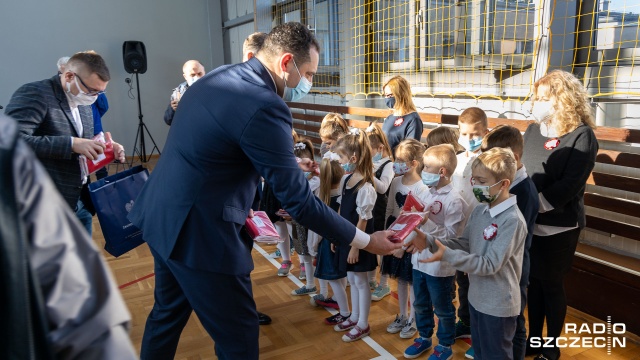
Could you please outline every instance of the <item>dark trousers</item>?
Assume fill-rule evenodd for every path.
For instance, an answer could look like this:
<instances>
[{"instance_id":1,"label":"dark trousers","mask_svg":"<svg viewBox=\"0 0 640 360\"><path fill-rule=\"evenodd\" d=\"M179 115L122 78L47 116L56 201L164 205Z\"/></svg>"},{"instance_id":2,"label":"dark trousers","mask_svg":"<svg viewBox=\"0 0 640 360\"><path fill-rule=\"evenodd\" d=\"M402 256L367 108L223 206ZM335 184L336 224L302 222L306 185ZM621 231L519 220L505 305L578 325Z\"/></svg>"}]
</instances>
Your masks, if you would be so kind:
<instances>
[{"instance_id":1,"label":"dark trousers","mask_svg":"<svg viewBox=\"0 0 640 360\"><path fill-rule=\"evenodd\" d=\"M152 249L151 251L155 261L155 275L154 306L147 320L142 342L141 360L155 360L174 359L180 335L190 316L193 309L203 326L214 341L216 354L219 359L258 359L259 352L258 343L258 318L252 294L250 275L228 275L192 269L172 259L165 261Z\"/></svg>"},{"instance_id":2,"label":"dark trousers","mask_svg":"<svg viewBox=\"0 0 640 360\"><path fill-rule=\"evenodd\" d=\"M469 279L467 274L460 271L456 271L456 281L458 285L458 294L459 306L457 312L458 317L465 325L470 326L470 314L468 298L469 283Z\"/></svg>"},{"instance_id":3,"label":"dark trousers","mask_svg":"<svg viewBox=\"0 0 640 360\"><path fill-rule=\"evenodd\" d=\"M542 333L545 319L547 323L547 336L556 338L561 335L563 329L567 306L564 284L565 275L569 272L581 229L574 229L569 231L554 235L541 237L534 235L530 252L531 258L531 272L529 280L528 295L529 337L542 337Z\"/></svg>"},{"instance_id":4,"label":"dark trousers","mask_svg":"<svg viewBox=\"0 0 640 360\"><path fill-rule=\"evenodd\" d=\"M513 349L512 340L515 333L517 316L507 317L497 317L478 312L470 303L469 309L471 320L471 329L474 353L474 359L479 360L493 359L498 360L509 360L513 359Z\"/></svg>"},{"instance_id":5,"label":"dark trousers","mask_svg":"<svg viewBox=\"0 0 640 360\"><path fill-rule=\"evenodd\" d=\"M527 329L526 329L524 312L527 302L527 288L529 283L530 265L530 261L529 250L525 247L523 258L522 273L520 282L521 304L521 311L517 318L516 331L513 340L513 356L515 360L524 360L525 358L527 335Z\"/></svg>"}]
</instances>

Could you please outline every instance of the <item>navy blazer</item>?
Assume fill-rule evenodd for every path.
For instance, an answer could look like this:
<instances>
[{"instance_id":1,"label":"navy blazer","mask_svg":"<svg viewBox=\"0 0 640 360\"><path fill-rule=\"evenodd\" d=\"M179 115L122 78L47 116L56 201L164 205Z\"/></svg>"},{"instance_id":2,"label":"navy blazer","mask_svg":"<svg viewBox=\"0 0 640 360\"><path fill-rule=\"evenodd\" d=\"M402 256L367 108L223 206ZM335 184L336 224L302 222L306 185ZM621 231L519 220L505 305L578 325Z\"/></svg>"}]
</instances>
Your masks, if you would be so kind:
<instances>
[{"instance_id":1,"label":"navy blazer","mask_svg":"<svg viewBox=\"0 0 640 360\"><path fill-rule=\"evenodd\" d=\"M236 275L247 274L254 268L251 256L252 241L240 233L253 202L260 176L272 185L274 193L292 217L305 226L325 237L347 244L355 237L356 228L315 197L297 164L293 152L291 111L276 91L275 85L268 71L258 59L254 58L242 64L219 67L194 83L181 99L162 154L129 215L129 219L142 230L145 241L164 259L173 258L194 269Z\"/></svg>"},{"instance_id":2,"label":"navy blazer","mask_svg":"<svg viewBox=\"0 0 640 360\"><path fill-rule=\"evenodd\" d=\"M83 128L83 134L78 134L74 126L73 116L67 99L61 84L59 74L51 78L23 85L15 92L5 110L5 114L17 120L21 136L31 147L48 172L59 191L72 209L76 207L82 188L81 172L77 154L72 152L71 141L70 137L87 138L92 138L94 134L92 106L78 106Z\"/></svg>"}]
</instances>

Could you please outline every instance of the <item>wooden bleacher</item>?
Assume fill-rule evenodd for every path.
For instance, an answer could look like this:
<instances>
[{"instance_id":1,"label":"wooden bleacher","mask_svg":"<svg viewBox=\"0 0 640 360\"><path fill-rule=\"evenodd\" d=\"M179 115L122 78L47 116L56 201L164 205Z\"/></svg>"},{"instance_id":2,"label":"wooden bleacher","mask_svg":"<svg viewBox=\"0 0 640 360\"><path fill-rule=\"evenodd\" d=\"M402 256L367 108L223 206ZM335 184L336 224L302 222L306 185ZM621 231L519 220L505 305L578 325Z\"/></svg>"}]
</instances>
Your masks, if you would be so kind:
<instances>
[{"instance_id":1,"label":"wooden bleacher","mask_svg":"<svg viewBox=\"0 0 640 360\"><path fill-rule=\"evenodd\" d=\"M640 303L640 261L634 258L580 243L575 257L572 270L567 278L566 285L567 295L570 306L603 320L608 316L625 322L629 332L640 335L640 317L636 316ZM386 109L326 105L288 102L294 121L294 129L317 145L321 143L318 132L321 121L326 113L333 112L342 114L351 126L364 129L371 123L362 119L381 121L391 113ZM628 216L629 221L613 220L587 214L587 227L601 233L624 237L640 242L640 203L625 199L587 191L584 197L584 202L586 206ZM640 193L640 178L593 171L586 184L635 193ZM640 154L620 151L600 149L596 159L597 163L636 169L640 168ZM604 149L603 142L640 144L640 130L598 127L594 133ZM418 112L425 125L423 140L434 126L448 125L457 126L457 115L444 115ZM504 124L513 126L524 132L531 121L496 118L489 118L489 128Z\"/></svg>"}]
</instances>

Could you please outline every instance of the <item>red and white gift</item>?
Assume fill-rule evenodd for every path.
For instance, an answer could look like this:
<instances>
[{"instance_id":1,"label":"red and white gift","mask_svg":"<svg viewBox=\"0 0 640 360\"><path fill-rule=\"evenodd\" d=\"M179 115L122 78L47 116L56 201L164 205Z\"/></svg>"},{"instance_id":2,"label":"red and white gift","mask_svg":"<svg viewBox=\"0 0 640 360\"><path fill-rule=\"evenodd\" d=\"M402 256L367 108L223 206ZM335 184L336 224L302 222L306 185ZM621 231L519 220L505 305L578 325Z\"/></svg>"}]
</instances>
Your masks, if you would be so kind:
<instances>
[{"instance_id":1,"label":"red and white gift","mask_svg":"<svg viewBox=\"0 0 640 360\"><path fill-rule=\"evenodd\" d=\"M267 214L263 211L255 211L253 218L247 217L245 225L248 233L254 241L264 243L275 243L280 242L280 237L273 224L270 220Z\"/></svg>"},{"instance_id":2,"label":"red and white gift","mask_svg":"<svg viewBox=\"0 0 640 360\"><path fill-rule=\"evenodd\" d=\"M424 211L425 207L425 204L415 196L413 195L411 191L407 194L407 195L403 208L404 211L411 212L411 211L416 212L416 211L420 212Z\"/></svg>"},{"instance_id":3,"label":"red and white gift","mask_svg":"<svg viewBox=\"0 0 640 360\"><path fill-rule=\"evenodd\" d=\"M388 230L394 231L396 233L391 236L390 241L397 243L405 242L409 236L421 223L424 219L426 213L422 212L411 212L409 213L402 213L391 225Z\"/></svg>"},{"instance_id":4,"label":"red and white gift","mask_svg":"<svg viewBox=\"0 0 640 360\"><path fill-rule=\"evenodd\" d=\"M79 159L81 167L81 174L83 178L94 173L100 169L104 167L115 160L115 156L112 141L109 133L104 134L101 132L95 136L94 136L93 140L97 140L105 144L105 149L103 153L98 155L97 159L93 160L88 160L84 155L80 155Z\"/></svg>"}]
</instances>

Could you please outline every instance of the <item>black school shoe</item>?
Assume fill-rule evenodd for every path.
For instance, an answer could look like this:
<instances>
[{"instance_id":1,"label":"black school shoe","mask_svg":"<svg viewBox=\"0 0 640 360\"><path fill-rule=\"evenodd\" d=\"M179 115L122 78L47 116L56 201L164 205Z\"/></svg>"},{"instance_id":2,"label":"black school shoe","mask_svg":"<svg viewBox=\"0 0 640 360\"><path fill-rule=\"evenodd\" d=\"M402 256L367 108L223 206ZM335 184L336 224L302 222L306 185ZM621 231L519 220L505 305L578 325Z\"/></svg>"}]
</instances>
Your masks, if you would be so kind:
<instances>
[{"instance_id":1,"label":"black school shoe","mask_svg":"<svg viewBox=\"0 0 640 360\"><path fill-rule=\"evenodd\" d=\"M263 313L259 312L258 313L259 325L267 325L271 323L272 321L272 319L267 315Z\"/></svg>"}]
</instances>

